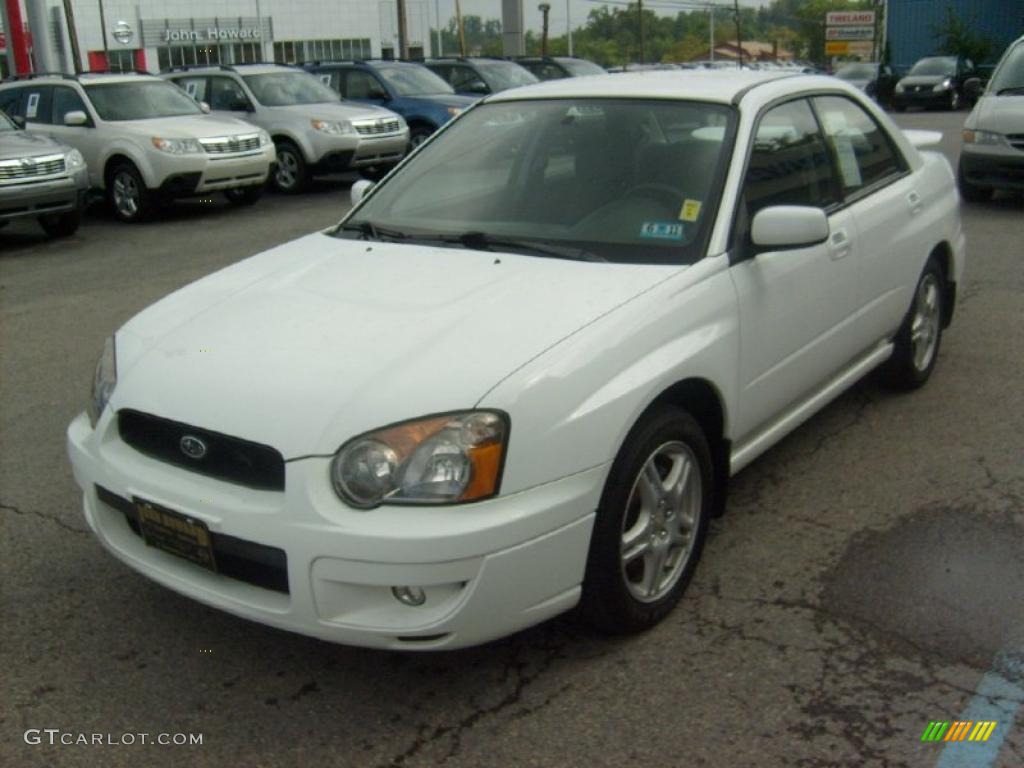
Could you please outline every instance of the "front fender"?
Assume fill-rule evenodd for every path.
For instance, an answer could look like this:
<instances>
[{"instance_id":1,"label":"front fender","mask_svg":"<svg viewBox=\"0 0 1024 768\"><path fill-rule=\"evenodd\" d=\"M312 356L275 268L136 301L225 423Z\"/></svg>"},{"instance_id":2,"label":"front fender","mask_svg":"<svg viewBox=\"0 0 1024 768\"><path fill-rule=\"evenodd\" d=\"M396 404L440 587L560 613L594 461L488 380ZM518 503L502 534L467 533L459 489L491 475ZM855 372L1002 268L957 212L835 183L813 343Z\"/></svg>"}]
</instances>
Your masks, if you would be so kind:
<instances>
[{"instance_id":1,"label":"front fender","mask_svg":"<svg viewBox=\"0 0 1024 768\"><path fill-rule=\"evenodd\" d=\"M101 162L97 168L89 167L91 186L106 189L106 170L111 159L118 156L125 157L132 162L139 171L146 186L151 189L158 187L162 180L156 172L147 152L139 148L137 140L124 137L117 137L104 146Z\"/></svg>"}]
</instances>

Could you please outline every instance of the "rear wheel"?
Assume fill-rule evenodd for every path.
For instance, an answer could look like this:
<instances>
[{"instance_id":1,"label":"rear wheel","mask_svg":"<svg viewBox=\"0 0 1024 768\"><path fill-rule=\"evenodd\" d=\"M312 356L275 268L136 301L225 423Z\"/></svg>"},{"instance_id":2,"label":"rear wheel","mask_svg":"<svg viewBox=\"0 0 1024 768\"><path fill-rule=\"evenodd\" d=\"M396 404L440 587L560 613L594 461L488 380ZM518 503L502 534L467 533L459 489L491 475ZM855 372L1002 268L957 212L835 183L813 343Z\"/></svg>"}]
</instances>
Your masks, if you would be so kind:
<instances>
[{"instance_id":1,"label":"rear wheel","mask_svg":"<svg viewBox=\"0 0 1024 768\"><path fill-rule=\"evenodd\" d=\"M299 148L293 143L289 141L281 141L276 144L277 160L277 166L273 178L273 183L276 190L288 194L294 194L302 191L308 186L310 174L307 164Z\"/></svg>"},{"instance_id":2,"label":"rear wheel","mask_svg":"<svg viewBox=\"0 0 1024 768\"><path fill-rule=\"evenodd\" d=\"M76 210L58 214L51 214L40 216L38 220L39 224L47 235L54 238L67 237L73 235L79 227L81 222L81 212Z\"/></svg>"},{"instance_id":3,"label":"rear wheel","mask_svg":"<svg viewBox=\"0 0 1024 768\"><path fill-rule=\"evenodd\" d=\"M144 179L132 163L122 163L112 169L108 183L108 192L113 212L118 219L127 222L141 222L152 214L154 207L154 195L145 185Z\"/></svg>"},{"instance_id":4,"label":"rear wheel","mask_svg":"<svg viewBox=\"0 0 1024 768\"><path fill-rule=\"evenodd\" d=\"M262 185L226 189L224 194L229 203L238 206L250 206L254 204L263 196L264 188Z\"/></svg>"},{"instance_id":5,"label":"rear wheel","mask_svg":"<svg viewBox=\"0 0 1024 768\"><path fill-rule=\"evenodd\" d=\"M632 430L614 462L596 515L580 606L581 613L598 628L611 633L629 633L643 631L663 619L679 600L693 575L703 547L714 494L714 477L710 446L698 423L685 410L665 405L645 415Z\"/></svg>"},{"instance_id":6,"label":"rear wheel","mask_svg":"<svg viewBox=\"0 0 1024 768\"><path fill-rule=\"evenodd\" d=\"M910 390L921 387L927 382L936 364L941 341L945 276L935 257L930 257L919 279L911 306L894 341L894 352L883 368L883 375L887 384L897 389Z\"/></svg>"}]
</instances>

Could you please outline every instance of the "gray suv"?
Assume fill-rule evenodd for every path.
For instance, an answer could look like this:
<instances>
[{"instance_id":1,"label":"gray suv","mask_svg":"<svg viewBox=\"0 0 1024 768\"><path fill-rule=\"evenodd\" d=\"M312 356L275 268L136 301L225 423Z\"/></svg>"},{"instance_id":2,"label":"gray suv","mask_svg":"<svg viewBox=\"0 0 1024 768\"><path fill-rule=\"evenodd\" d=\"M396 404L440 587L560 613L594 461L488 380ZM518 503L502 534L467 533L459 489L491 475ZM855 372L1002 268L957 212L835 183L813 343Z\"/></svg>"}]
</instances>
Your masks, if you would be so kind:
<instances>
[{"instance_id":1,"label":"gray suv","mask_svg":"<svg viewBox=\"0 0 1024 768\"><path fill-rule=\"evenodd\" d=\"M208 104L213 113L240 117L268 131L276 144L278 165L272 180L278 191L289 193L303 191L314 174L357 169L372 178L380 177L400 162L408 149L409 131L403 118L387 109L371 105L343 102L338 95L316 77L299 68L281 65L253 64L177 68L161 75L182 88L197 101Z\"/></svg>"},{"instance_id":2,"label":"gray suv","mask_svg":"<svg viewBox=\"0 0 1024 768\"><path fill-rule=\"evenodd\" d=\"M89 185L86 164L79 151L49 138L30 134L18 128L4 113L0 111L0 227L14 219L30 217L36 219L47 234L54 237L69 236L77 230Z\"/></svg>"}]
</instances>

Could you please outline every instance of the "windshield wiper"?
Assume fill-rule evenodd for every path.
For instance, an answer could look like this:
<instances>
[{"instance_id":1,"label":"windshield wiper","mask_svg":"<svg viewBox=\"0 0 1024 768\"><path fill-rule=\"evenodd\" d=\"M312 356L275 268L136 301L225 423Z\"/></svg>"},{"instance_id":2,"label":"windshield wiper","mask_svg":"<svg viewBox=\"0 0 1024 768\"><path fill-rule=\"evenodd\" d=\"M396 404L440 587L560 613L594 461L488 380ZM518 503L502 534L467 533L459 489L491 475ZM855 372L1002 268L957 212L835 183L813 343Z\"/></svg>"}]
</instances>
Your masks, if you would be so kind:
<instances>
[{"instance_id":1,"label":"windshield wiper","mask_svg":"<svg viewBox=\"0 0 1024 768\"><path fill-rule=\"evenodd\" d=\"M363 220L358 222L341 224L338 228L338 230L359 232L363 235L363 239L370 240L404 240L408 238L407 234L398 230L380 227L367 220Z\"/></svg>"},{"instance_id":2,"label":"windshield wiper","mask_svg":"<svg viewBox=\"0 0 1024 768\"><path fill-rule=\"evenodd\" d=\"M471 231L455 235L442 235L435 237L438 242L462 245L466 248L475 250L492 251L496 248L504 248L521 250L534 255L582 261L605 262L605 259L582 248L571 246L562 246L549 243L523 239L499 237L495 237L479 231Z\"/></svg>"},{"instance_id":3,"label":"windshield wiper","mask_svg":"<svg viewBox=\"0 0 1024 768\"><path fill-rule=\"evenodd\" d=\"M997 96L1007 94L1011 94L1024 93L1024 86L1013 86L1011 87L1003 88L999 89L996 93Z\"/></svg>"}]
</instances>

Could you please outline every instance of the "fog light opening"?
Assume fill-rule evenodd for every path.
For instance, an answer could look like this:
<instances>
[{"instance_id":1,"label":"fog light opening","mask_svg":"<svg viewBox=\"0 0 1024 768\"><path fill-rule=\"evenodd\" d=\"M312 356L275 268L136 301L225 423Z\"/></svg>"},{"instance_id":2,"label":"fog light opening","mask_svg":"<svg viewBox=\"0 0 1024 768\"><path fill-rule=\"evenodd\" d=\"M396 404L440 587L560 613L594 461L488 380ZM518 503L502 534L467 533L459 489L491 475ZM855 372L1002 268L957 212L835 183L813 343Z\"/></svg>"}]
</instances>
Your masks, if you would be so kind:
<instances>
[{"instance_id":1,"label":"fog light opening","mask_svg":"<svg viewBox=\"0 0 1024 768\"><path fill-rule=\"evenodd\" d=\"M391 589L394 598L403 604L414 607L422 606L426 600L426 596L424 590L418 587L412 586L396 586Z\"/></svg>"}]
</instances>

